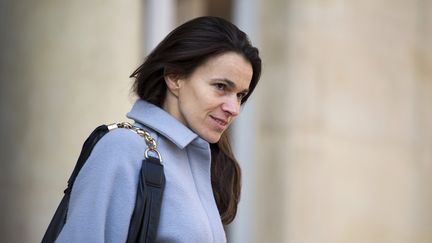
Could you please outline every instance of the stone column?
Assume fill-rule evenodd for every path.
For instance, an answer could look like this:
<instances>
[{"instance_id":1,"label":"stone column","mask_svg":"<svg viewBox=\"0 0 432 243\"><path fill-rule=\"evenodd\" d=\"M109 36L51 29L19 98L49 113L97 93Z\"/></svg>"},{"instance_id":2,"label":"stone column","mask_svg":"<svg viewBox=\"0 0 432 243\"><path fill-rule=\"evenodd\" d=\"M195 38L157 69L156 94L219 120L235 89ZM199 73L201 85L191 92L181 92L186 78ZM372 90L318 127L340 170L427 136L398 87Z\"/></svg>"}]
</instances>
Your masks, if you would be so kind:
<instances>
[{"instance_id":1,"label":"stone column","mask_svg":"<svg viewBox=\"0 0 432 243\"><path fill-rule=\"evenodd\" d=\"M174 28L176 24L177 14L177 0L147 0L147 5L146 12L144 18L147 29L146 33L143 38L147 40L146 53L150 53L151 50L156 47L157 44Z\"/></svg>"},{"instance_id":2,"label":"stone column","mask_svg":"<svg viewBox=\"0 0 432 243\"><path fill-rule=\"evenodd\" d=\"M264 60L264 73L260 86L261 91L258 104L259 130L255 138L260 144L259 148L251 152L257 160L256 191L256 212L258 219L250 233L255 242L345 243L350 242L391 243L432 242L431 228L432 214L431 206L432 129L431 38L431 4L427 1L322 1L318 0L302 1L270 0L261 3L259 10L261 49Z\"/></svg>"},{"instance_id":3,"label":"stone column","mask_svg":"<svg viewBox=\"0 0 432 243\"><path fill-rule=\"evenodd\" d=\"M134 99L129 90L132 81L127 77L141 62L143 45L141 38L141 1L134 0L120 1L27 1L1 1L0 7L1 53L0 58L1 150L0 187L1 185L0 206L2 219L0 225L2 242L39 242L60 200L68 178L78 157L83 141L98 124L125 120L124 114L128 111Z\"/></svg>"},{"instance_id":4,"label":"stone column","mask_svg":"<svg viewBox=\"0 0 432 243\"><path fill-rule=\"evenodd\" d=\"M416 88L414 92L415 100L415 127L413 137L413 157L416 181L415 190L416 195L413 215L415 216L414 226L418 235L418 242L428 242L432 241L432 210L431 208L432 202L432 173L432 113L431 109L432 103L432 44L432 6L432 2L425 0L417 1L416 28L416 44L414 48L414 66L416 74Z\"/></svg>"}]
</instances>

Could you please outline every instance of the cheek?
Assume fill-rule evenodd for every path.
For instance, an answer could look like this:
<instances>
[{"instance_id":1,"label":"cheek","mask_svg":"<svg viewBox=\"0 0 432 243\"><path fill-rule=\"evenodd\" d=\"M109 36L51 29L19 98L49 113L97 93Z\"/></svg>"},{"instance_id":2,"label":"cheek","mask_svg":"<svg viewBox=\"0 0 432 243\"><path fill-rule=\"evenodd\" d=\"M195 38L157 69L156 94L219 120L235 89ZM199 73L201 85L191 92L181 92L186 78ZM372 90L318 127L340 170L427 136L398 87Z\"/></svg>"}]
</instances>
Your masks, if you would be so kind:
<instances>
[{"instance_id":1,"label":"cheek","mask_svg":"<svg viewBox=\"0 0 432 243\"><path fill-rule=\"evenodd\" d=\"M208 85L190 85L181 92L179 98L179 104L182 114L189 124L190 125L199 125L197 124L192 124L190 123L203 122L207 119L209 114L214 113L218 108L222 102L220 97L215 93L212 86Z\"/></svg>"},{"instance_id":2,"label":"cheek","mask_svg":"<svg viewBox=\"0 0 432 243\"><path fill-rule=\"evenodd\" d=\"M203 88L201 89L193 90L189 95L187 98L188 100L188 106L192 107L195 111L196 112L198 112L202 115L206 115L203 113L209 113L211 112L218 107L220 97L219 100L211 89L210 91L210 88L205 89Z\"/></svg>"},{"instance_id":3,"label":"cheek","mask_svg":"<svg viewBox=\"0 0 432 243\"><path fill-rule=\"evenodd\" d=\"M202 102L194 96L186 96L188 97L183 97L179 99L179 109L186 122L188 127L191 128L197 125L198 122L202 122L205 118L206 113Z\"/></svg>"}]
</instances>

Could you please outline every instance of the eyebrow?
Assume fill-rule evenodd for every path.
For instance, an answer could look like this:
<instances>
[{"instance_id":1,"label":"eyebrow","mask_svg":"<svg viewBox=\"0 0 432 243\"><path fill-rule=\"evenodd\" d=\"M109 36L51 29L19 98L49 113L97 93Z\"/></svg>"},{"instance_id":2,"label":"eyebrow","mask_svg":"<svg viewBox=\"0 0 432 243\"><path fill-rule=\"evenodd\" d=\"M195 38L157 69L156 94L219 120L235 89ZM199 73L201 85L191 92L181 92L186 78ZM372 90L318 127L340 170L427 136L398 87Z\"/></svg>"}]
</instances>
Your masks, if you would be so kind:
<instances>
[{"instance_id":1,"label":"eyebrow","mask_svg":"<svg viewBox=\"0 0 432 243\"><path fill-rule=\"evenodd\" d=\"M226 83L230 88L234 89L236 88L236 84L232 81L226 78L215 78L210 80L215 81L222 81ZM249 91L249 89L245 89L240 92L248 93Z\"/></svg>"}]
</instances>

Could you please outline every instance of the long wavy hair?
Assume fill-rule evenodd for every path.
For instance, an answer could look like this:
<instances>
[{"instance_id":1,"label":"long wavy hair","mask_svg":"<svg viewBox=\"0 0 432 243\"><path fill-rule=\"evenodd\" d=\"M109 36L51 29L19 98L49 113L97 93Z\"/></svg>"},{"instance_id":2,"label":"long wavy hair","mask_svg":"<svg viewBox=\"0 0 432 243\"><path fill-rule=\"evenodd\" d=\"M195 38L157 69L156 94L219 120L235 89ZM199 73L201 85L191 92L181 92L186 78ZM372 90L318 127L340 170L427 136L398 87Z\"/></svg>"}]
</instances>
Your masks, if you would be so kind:
<instances>
[{"instance_id":1,"label":"long wavy hair","mask_svg":"<svg viewBox=\"0 0 432 243\"><path fill-rule=\"evenodd\" d=\"M230 22L218 17L211 17L207 16L193 19L179 26L166 36L147 57L142 65L133 72L130 77L135 79L132 89L140 98L158 106L162 107L166 97L167 89L164 77L167 74L176 74L187 77L199 66L212 57L228 52L234 52L241 55L250 62L253 72L248 94L242 99L241 105L247 100L255 88L259 80L261 72L261 61L258 49L252 46L246 34ZM241 172L240 167L232 151L228 134L224 132L218 142L210 145L211 153L211 180L213 192L222 221L224 225L229 224L235 218L241 190Z\"/></svg>"}]
</instances>

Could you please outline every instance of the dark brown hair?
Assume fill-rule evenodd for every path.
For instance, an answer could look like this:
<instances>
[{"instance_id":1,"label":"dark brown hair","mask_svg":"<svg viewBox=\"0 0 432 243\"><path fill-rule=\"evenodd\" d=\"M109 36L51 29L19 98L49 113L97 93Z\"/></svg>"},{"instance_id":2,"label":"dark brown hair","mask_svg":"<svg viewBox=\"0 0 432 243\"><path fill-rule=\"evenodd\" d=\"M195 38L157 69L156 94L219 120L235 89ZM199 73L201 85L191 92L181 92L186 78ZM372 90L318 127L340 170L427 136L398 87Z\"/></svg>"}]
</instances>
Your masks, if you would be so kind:
<instances>
[{"instance_id":1,"label":"dark brown hair","mask_svg":"<svg viewBox=\"0 0 432 243\"><path fill-rule=\"evenodd\" d=\"M247 100L255 88L259 80L261 72L261 61L258 49L252 46L246 34L231 23L219 17L199 17L186 22L169 33L147 57L143 64L130 75L135 79L133 90L140 98L156 105L162 107L165 100L167 89L164 78L165 74L178 74L186 77L207 60L212 57L228 52L234 52L241 55L250 62L253 72L248 94L241 100L242 104ZM213 192L223 224L229 224L235 217L240 196L241 186L241 171L238 163L233 154L227 133L225 131L218 142L210 145L211 151L211 179Z\"/></svg>"}]
</instances>

